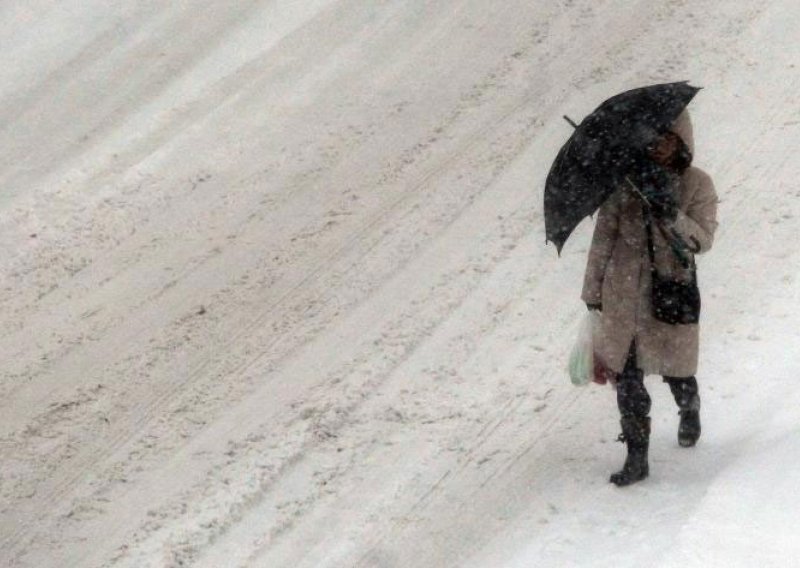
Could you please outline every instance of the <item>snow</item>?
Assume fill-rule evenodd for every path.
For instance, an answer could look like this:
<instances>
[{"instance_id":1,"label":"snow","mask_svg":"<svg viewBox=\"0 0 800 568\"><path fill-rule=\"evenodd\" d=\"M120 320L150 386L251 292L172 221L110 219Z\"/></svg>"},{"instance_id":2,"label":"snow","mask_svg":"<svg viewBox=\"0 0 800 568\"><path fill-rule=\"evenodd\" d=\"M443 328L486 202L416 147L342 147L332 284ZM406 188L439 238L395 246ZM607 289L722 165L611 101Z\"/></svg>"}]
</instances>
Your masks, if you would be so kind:
<instances>
[{"instance_id":1,"label":"snow","mask_svg":"<svg viewBox=\"0 0 800 568\"><path fill-rule=\"evenodd\" d=\"M316 0L62 3L33 0L0 7L0 389L0 565L12 567L419 567L518 568L532 566L788 566L800 552L793 530L800 490L797 377L800 373L800 252L793 244L800 233L800 87L797 2L589 2ZM569 128L561 115L579 119L607 96L638 85L686 79L704 88L692 104L698 164L713 176L720 196L720 225L714 249L698 261L704 302L700 374L704 436L693 450L676 445L677 409L658 377L647 379L653 402L650 478L623 490L606 481L623 459L614 393L608 386L573 387L564 366L582 310L579 293L592 222L582 223L559 257L545 244L541 205L544 176Z\"/></svg>"}]
</instances>

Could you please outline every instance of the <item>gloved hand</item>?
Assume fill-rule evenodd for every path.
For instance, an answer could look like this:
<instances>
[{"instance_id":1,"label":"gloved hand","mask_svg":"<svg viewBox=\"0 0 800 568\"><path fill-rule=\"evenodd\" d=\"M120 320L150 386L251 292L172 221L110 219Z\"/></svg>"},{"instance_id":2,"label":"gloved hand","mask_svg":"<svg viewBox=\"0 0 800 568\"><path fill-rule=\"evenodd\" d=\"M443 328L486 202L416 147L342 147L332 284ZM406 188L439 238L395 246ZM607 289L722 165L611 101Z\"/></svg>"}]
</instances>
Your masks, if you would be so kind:
<instances>
[{"instance_id":1,"label":"gloved hand","mask_svg":"<svg viewBox=\"0 0 800 568\"><path fill-rule=\"evenodd\" d=\"M587 303L586 305L588 310L591 311L602 311L602 304L600 303Z\"/></svg>"},{"instance_id":2,"label":"gloved hand","mask_svg":"<svg viewBox=\"0 0 800 568\"><path fill-rule=\"evenodd\" d=\"M666 169L651 162L650 164L643 165L636 176L637 185L639 190L644 197L650 210L654 217L667 222L674 221L677 216L678 208L677 200L673 194L672 189L677 181Z\"/></svg>"}]
</instances>

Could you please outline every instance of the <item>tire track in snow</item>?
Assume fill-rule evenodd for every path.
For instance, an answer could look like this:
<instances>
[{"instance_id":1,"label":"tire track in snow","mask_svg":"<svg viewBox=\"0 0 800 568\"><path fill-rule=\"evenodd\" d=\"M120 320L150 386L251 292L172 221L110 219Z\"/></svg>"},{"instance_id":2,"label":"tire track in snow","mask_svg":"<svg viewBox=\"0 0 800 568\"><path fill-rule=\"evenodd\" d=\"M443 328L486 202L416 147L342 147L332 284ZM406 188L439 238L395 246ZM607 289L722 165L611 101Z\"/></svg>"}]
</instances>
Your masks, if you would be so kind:
<instances>
[{"instance_id":1,"label":"tire track in snow","mask_svg":"<svg viewBox=\"0 0 800 568\"><path fill-rule=\"evenodd\" d=\"M448 169L461 157L483 141L488 133L516 119L518 113L527 105L523 102L515 106L496 122L491 121L431 169L421 175L411 185L411 189L384 206L373 216L355 230L352 236L341 245L321 252L312 263L319 267L308 273L290 287L285 294L233 336L226 345L235 345L255 329L263 328L267 319L281 319L275 315L290 299L302 297L299 291L332 271L331 259L340 258L350 253L359 243L370 240L365 236L379 230L381 224L397 209L424 190L439 175ZM135 417L109 439L103 439L101 450L85 449L80 456L73 458L69 469L60 471L58 476L48 480L49 489L37 491L39 497L28 506L34 516L44 502L60 502L80 478L84 478L99 463L106 460L120 450L147 424L160 414L162 409L181 391L203 374L212 360L208 358L190 372L185 379L156 395L147 405L136 410ZM254 365L279 342L281 338L277 338L252 359L246 360L230 372L230 376L239 376ZM11 547L19 543L34 521L32 517L27 521L20 519L15 532L5 538L4 545ZM319 291L316 296L301 303L313 304L325 291ZM292 310L288 306L283 312Z\"/></svg>"},{"instance_id":2,"label":"tire track in snow","mask_svg":"<svg viewBox=\"0 0 800 568\"><path fill-rule=\"evenodd\" d=\"M400 224L413 208L401 208L400 203L410 200L424 187L431 184L434 178L447 170L452 170L452 161L462 159L464 155L474 150L475 146L483 144L482 139L495 129L500 129L516 122L516 115L522 108L517 106L499 121L491 121L492 126L488 127L466 147L439 164L436 170L427 174L414 186L414 192L405 194L398 201L381 212L381 219L373 218L370 224L384 227L389 225L386 218L392 209L403 209L407 212L392 223ZM303 457L320 445L325 443L329 436L336 437L337 428L347 425L345 417L357 411L360 406L369 400L380 387L380 382L370 381L369 390L357 398L355 404L341 408L341 422L338 426L326 427L326 438L312 441L311 445L304 445L300 451L287 460L290 470L280 470L280 475L287 475L302 464ZM451 218L446 225L440 224L434 228L440 232L445 232L449 226L459 220L463 212L469 208L472 198L462 203L459 210L450 214ZM243 363L243 367L238 368L235 372L240 375L246 373L249 368L258 365L260 359L270 353L271 349L264 349L259 354ZM271 489L271 484L259 490L260 497L254 496L248 499L249 504L244 512L240 510L237 516L245 514L247 510L256 506ZM415 353L415 348L410 347L404 349L402 357L391 366L395 369ZM396 268L394 273L406 270L405 263ZM378 243L374 243L363 255L371 253ZM482 191L491 186L492 181L482 184ZM422 337L427 337L435 328L425 330ZM518 143L520 149L525 146L527 137ZM367 295L359 304L370 300L371 295ZM388 378L392 373L389 368L383 376ZM511 160L515 154L506 155L506 160ZM361 263L357 261L350 266L356 267ZM356 236L353 240L363 240L363 237ZM223 522L222 529L226 529L228 525ZM391 275L383 279L392 279ZM210 539L215 542L217 536ZM450 309L457 309L454 304ZM351 312L357 307L350 307ZM330 394L323 394L326 399ZM198 553L193 551L192 556Z\"/></svg>"}]
</instances>

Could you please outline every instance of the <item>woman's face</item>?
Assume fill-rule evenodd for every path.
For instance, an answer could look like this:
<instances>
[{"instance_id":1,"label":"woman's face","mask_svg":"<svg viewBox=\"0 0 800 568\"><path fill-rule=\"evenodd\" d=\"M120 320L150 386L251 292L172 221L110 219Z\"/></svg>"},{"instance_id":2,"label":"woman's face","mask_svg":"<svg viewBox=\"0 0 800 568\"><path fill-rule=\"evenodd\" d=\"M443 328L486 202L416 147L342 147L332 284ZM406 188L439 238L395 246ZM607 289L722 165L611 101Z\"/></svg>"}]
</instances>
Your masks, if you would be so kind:
<instances>
[{"instance_id":1,"label":"woman's face","mask_svg":"<svg viewBox=\"0 0 800 568\"><path fill-rule=\"evenodd\" d=\"M677 135L671 132L669 132L659 137L647 150L651 159L660 165L667 166L671 163L672 159L679 148L679 139Z\"/></svg>"}]
</instances>

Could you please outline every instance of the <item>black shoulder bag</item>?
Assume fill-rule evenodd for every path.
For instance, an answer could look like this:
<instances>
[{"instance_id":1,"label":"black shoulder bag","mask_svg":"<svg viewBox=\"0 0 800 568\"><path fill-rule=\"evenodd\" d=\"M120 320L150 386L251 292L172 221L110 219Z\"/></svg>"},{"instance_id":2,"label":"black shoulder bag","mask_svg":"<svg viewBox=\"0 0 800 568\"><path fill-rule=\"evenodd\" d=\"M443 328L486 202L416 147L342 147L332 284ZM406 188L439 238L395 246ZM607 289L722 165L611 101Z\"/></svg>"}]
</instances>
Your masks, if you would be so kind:
<instances>
[{"instance_id":1,"label":"black shoulder bag","mask_svg":"<svg viewBox=\"0 0 800 568\"><path fill-rule=\"evenodd\" d=\"M645 223L647 234L649 256L651 265L652 285L652 303L653 315L656 320L672 325L683 324L696 324L699 320L701 302L699 289L697 281L696 266L692 257L690 265L691 277L690 282L681 282L662 277L658 272L655 265L655 258L650 214L645 212Z\"/></svg>"}]
</instances>

